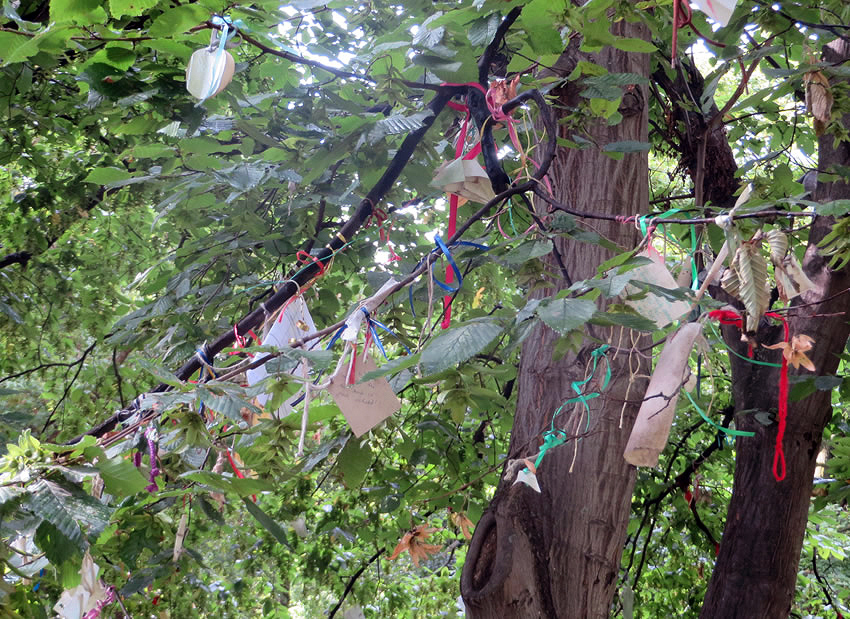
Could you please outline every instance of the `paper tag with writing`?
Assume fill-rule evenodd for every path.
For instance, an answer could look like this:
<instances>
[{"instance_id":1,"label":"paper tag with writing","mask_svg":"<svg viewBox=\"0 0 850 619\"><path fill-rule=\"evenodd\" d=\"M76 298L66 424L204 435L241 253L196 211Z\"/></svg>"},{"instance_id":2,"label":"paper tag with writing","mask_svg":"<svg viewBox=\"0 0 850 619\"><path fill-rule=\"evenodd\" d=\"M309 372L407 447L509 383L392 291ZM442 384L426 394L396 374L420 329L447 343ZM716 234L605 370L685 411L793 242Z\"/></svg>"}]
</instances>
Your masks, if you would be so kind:
<instances>
[{"instance_id":1,"label":"paper tag with writing","mask_svg":"<svg viewBox=\"0 0 850 619\"><path fill-rule=\"evenodd\" d=\"M364 357L358 357L355 370L355 384L351 385L346 384L347 364L343 366L343 371L338 372L331 381L328 390L344 415L356 437L360 437L399 410L402 406L384 376L358 385L358 380L367 373L378 368L370 355Z\"/></svg>"}]
</instances>

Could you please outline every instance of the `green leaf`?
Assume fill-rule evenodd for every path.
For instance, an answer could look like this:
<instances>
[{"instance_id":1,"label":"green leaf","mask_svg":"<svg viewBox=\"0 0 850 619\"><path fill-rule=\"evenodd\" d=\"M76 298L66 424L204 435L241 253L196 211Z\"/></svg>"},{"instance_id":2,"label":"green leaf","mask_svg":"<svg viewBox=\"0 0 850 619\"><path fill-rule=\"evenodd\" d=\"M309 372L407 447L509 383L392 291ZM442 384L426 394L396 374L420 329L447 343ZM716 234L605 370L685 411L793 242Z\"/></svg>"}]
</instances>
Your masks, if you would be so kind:
<instances>
[{"instance_id":1,"label":"green leaf","mask_svg":"<svg viewBox=\"0 0 850 619\"><path fill-rule=\"evenodd\" d=\"M17 486L0 486L0 506L19 497L24 494L24 490Z\"/></svg>"},{"instance_id":2,"label":"green leaf","mask_svg":"<svg viewBox=\"0 0 850 619\"><path fill-rule=\"evenodd\" d=\"M603 148L603 152L619 152L624 153L641 152L650 151L651 145L646 142L627 140L629 141L619 141L606 144Z\"/></svg>"},{"instance_id":3,"label":"green leaf","mask_svg":"<svg viewBox=\"0 0 850 619\"><path fill-rule=\"evenodd\" d=\"M109 493L121 496L127 496L135 494L144 490L148 483L139 470L128 460L121 458L102 459L95 465L104 481L105 488Z\"/></svg>"},{"instance_id":4,"label":"green leaf","mask_svg":"<svg viewBox=\"0 0 850 619\"><path fill-rule=\"evenodd\" d=\"M130 179L133 175L125 170L115 167L103 167L101 168L95 168L91 170L84 180L86 182L93 183L99 185L107 185L114 182Z\"/></svg>"},{"instance_id":5,"label":"green leaf","mask_svg":"<svg viewBox=\"0 0 850 619\"><path fill-rule=\"evenodd\" d=\"M420 360L421 355L418 353L413 355L408 355L392 359L385 363L375 370L368 372L361 378L359 382L367 382L374 379L401 371L402 370L416 365Z\"/></svg>"},{"instance_id":6,"label":"green leaf","mask_svg":"<svg viewBox=\"0 0 850 619\"><path fill-rule=\"evenodd\" d=\"M250 514L268 531L282 544L291 549L293 548L288 541L286 531L257 505L245 497L243 501Z\"/></svg>"},{"instance_id":7,"label":"green leaf","mask_svg":"<svg viewBox=\"0 0 850 619\"><path fill-rule=\"evenodd\" d=\"M649 42L641 39L633 38L618 38L613 41L613 46L619 50L628 52L651 53L657 51L656 46Z\"/></svg>"},{"instance_id":8,"label":"green leaf","mask_svg":"<svg viewBox=\"0 0 850 619\"><path fill-rule=\"evenodd\" d=\"M602 326L623 326L627 328L648 332L652 332L656 331L658 327L654 321L644 317L635 313L619 312L596 312L590 322L594 324Z\"/></svg>"},{"instance_id":9,"label":"green leaf","mask_svg":"<svg viewBox=\"0 0 850 619\"><path fill-rule=\"evenodd\" d=\"M494 318L488 317L473 320L449 329L430 341L422 353L421 361L427 374L433 374L457 365L477 354L485 348L503 332L505 327Z\"/></svg>"},{"instance_id":10,"label":"green leaf","mask_svg":"<svg viewBox=\"0 0 850 619\"><path fill-rule=\"evenodd\" d=\"M135 363L142 369L148 372L161 382L174 387L182 387L184 386L182 382L174 376L172 372L160 365L146 359L140 359Z\"/></svg>"},{"instance_id":11,"label":"green leaf","mask_svg":"<svg viewBox=\"0 0 850 619\"><path fill-rule=\"evenodd\" d=\"M48 520L43 520L37 528L35 535L35 542L40 549L44 552L49 561L55 565L61 565L63 562L80 556L81 553L79 544L71 540Z\"/></svg>"},{"instance_id":12,"label":"green leaf","mask_svg":"<svg viewBox=\"0 0 850 619\"><path fill-rule=\"evenodd\" d=\"M373 456L368 443L362 443L358 440L352 440L347 442L345 446L340 453L337 460L337 465L342 474L344 483L347 488L351 489L359 487L364 479L369 468L373 460Z\"/></svg>"},{"instance_id":13,"label":"green leaf","mask_svg":"<svg viewBox=\"0 0 850 619\"><path fill-rule=\"evenodd\" d=\"M846 199L839 199L819 204L814 208L818 215L827 216L841 216L850 212L850 200Z\"/></svg>"},{"instance_id":14,"label":"green leaf","mask_svg":"<svg viewBox=\"0 0 850 619\"><path fill-rule=\"evenodd\" d=\"M84 539L79 525L76 520L77 515L72 508L72 496L70 492L57 484L46 480L40 480L28 487L29 493L25 505L28 510L49 522L72 543L79 549L84 550L87 544Z\"/></svg>"},{"instance_id":15,"label":"green leaf","mask_svg":"<svg viewBox=\"0 0 850 619\"><path fill-rule=\"evenodd\" d=\"M158 4L158 0L109 0L108 4L110 12L113 18L119 18L126 15L132 17L144 15L152 8Z\"/></svg>"},{"instance_id":16,"label":"green leaf","mask_svg":"<svg viewBox=\"0 0 850 619\"><path fill-rule=\"evenodd\" d=\"M264 480L251 478L247 477L243 478L215 473L208 471L190 471L179 476L182 479L187 479L204 485L225 493L231 493L244 497L272 490L273 486L268 482Z\"/></svg>"},{"instance_id":17,"label":"green leaf","mask_svg":"<svg viewBox=\"0 0 850 619\"><path fill-rule=\"evenodd\" d=\"M547 239L535 240L524 242L501 257L501 260L508 265L516 265L523 264L533 259L542 257L551 253L553 247L551 241Z\"/></svg>"},{"instance_id":18,"label":"green leaf","mask_svg":"<svg viewBox=\"0 0 850 619\"><path fill-rule=\"evenodd\" d=\"M153 22L149 30L149 35L153 37L166 37L183 33L209 19L209 10L200 4L190 3L168 9L158 16Z\"/></svg>"},{"instance_id":19,"label":"green leaf","mask_svg":"<svg viewBox=\"0 0 850 619\"><path fill-rule=\"evenodd\" d=\"M551 328L564 335L573 330L580 328L592 318L597 309L596 304L592 301L585 299L553 299L539 305L536 310L537 315Z\"/></svg>"}]
</instances>

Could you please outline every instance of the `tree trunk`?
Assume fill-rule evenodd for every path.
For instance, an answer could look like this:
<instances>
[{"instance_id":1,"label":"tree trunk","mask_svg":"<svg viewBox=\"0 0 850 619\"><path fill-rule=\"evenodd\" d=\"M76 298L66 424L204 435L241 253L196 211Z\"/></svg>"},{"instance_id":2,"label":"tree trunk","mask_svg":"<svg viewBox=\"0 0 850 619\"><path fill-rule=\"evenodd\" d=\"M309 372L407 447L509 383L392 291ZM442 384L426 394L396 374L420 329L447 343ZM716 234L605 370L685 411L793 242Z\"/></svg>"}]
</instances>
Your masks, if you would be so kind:
<instances>
[{"instance_id":1,"label":"tree trunk","mask_svg":"<svg viewBox=\"0 0 850 619\"><path fill-rule=\"evenodd\" d=\"M778 425L763 426L750 415L739 417L738 427L757 432L754 438L737 438L737 456L733 492L719 553L701 614L703 618L776 618L789 616L794 595L799 559L805 532L815 467L823 430L831 415L830 392L818 391L800 402L789 403L787 427L784 440L787 476L781 483L774 480L772 469ZM850 299L844 294L850 285L850 268L832 272L817 251L816 244L830 229L833 219L818 217L813 224L803 268L817 287L795 303L788 319L791 335L805 334L815 338L815 345L809 356L817 368L817 375L833 375L850 331L846 312L850 306ZM733 393L736 410L759 409L776 410L779 375L778 368L760 366L732 357ZM827 134L819 140L819 170L826 171L834 165L850 166L850 143L844 142L833 148L833 135ZM825 201L850 197L850 186L846 183L819 183L816 190L816 200ZM838 40L825 50L826 61L837 63L850 57L850 45ZM782 327L767 327L759 330L759 341L770 344L783 340ZM740 333L727 326L723 337L739 346ZM778 361L778 354L766 355L768 361ZM850 128L849 115L842 120Z\"/></svg>"},{"instance_id":2,"label":"tree trunk","mask_svg":"<svg viewBox=\"0 0 850 619\"><path fill-rule=\"evenodd\" d=\"M576 394L571 383L586 379L593 365L591 354L601 340L620 348L607 350L613 376L607 388L602 389L606 361L600 358L595 375L583 388L584 393L600 392L601 396L588 400L589 415L579 403L566 406L553 423L571 437L566 443L548 451L537 472L541 494L524 484L513 484L516 475L503 476L493 500L477 526L463 571L461 587L469 618L590 618L607 617L615 588L628 517L635 472L622 456L646 383L642 378L630 382L629 362L630 332L619 328L588 328L597 341L586 340L580 351L553 362L553 349L560 335L543 325L536 328L523 345L518 378L518 401L508 458L535 457L556 410ZM557 200L581 210L618 215L633 215L648 211L648 163L646 154L628 154L618 162L595 149L561 149L549 173ZM620 110L625 119L615 127L599 122L589 132L599 147L611 142L628 140L647 141L646 90L637 85L626 91ZM573 41L558 66L567 74L580 58L596 62L611 71L648 75L648 56L609 49L592 56L578 53L578 41ZM598 265L612 255L601 246L560 239L555 243L572 280L594 277ZM591 228L625 248L634 247L639 237L633 226L594 220ZM645 38L645 30L637 25L620 22L612 27L616 35ZM547 276L548 289L535 289L531 298L545 297L566 286L564 280ZM576 106L578 90L568 87L559 96L564 107ZM646 365L633 357L632 372L646 375ZM551 254L546 261L552 273L560 273Z\"/></svg>"}]
</instances>

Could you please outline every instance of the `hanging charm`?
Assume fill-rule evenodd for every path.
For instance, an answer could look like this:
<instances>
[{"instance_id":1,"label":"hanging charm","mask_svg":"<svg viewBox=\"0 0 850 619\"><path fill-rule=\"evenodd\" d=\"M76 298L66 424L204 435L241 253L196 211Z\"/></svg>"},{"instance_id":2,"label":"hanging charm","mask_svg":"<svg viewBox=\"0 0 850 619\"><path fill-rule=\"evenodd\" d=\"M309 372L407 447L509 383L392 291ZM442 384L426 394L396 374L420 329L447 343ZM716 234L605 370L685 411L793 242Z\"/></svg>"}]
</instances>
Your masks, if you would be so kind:
<instances>
[{"instance_id":1,"label":"hanging charm","mask_svg":"<svg viewBox=\"0 0 850 619\"><path fill-rule=\"evenodd\" d=\"M189 93L202 102L220 93L232 80L235 70L235 62L232 56L225 48L228 37L228 32L235 33L235 29L231 30L228 21L223 18L216 16L212 21L221 27L220 33L213 29L211 34L209 47L195 51L190 58L186 71L186 87Z\"/></svg>"}]
</instances>

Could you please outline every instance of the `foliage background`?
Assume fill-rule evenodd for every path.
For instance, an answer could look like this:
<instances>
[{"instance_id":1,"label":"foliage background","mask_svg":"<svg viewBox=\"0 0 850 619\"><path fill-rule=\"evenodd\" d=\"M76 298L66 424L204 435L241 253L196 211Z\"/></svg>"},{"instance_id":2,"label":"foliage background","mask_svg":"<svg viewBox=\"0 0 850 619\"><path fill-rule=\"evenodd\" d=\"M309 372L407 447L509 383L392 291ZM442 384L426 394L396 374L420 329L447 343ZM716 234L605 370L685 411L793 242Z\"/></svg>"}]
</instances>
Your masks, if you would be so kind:
<instances>
[{"instance_id":1,"label":"foliage background","mask_svg":"<svg viewBox=\"0 0 850 619\"><path fill-rule=\"evenodd\" d=\"M328 244L396 154L405 135L421 126L430 92L414 84L476 81L477 61L509 6L523 5L521 17L505 38L505 70L554 65L569 34L581 31L589 48L613 44L653 52L654 67L668 67L672 4L593 1L581 8L549 1L376 4L334 2L170 3L153 0L6 2L0 36L0 108L6 119L0 151L0 253L22 257L0 268L0 429L5 447L2 504L3 611L45 617L63 590L77 585L81 555L88 548L132 615L158 611L177 616L318 616L334 607L350 581L355 583L344 604L360 604L369 616L453 616L466 541L451 514L478 520L499 477L512 420L518 344L542 316L526 306L525 295L538 278L553 234L600 242L591 226L559 215L548 233L519 234L533 222L517 201L500 221L513 239L502 238L491 219L474 223L466 238L487 243L493 250L456 252L467 275L454 304L455 328L439 337L424 280L380 310L380 320L399 336L382 338L391 359L403 354L401 342L424 355L417 374L404 368L393 383L403 389L404 409L363 441L354 439L329 400L312 408L307 455L296 457L298 419L268 420L248 428L240 411L257 392L235 384L179 385L176 397L162 403L159 489L146 493L147 455L139 475L125 457L146 447L139 432L108 446L84 440L71 459L57 460L58 446L157 385L203 343L226 331L296 269L295 254ZM739 61L768 56L725 118L742 180L752 182L758 204L772 205L805 192L798 180L815 159L815 140L801 97L804 73L815 67L846 77L846 67L817 67L815 48L850 20L844 3L789 3L778 10L743 1L731 26L717 31L696 11L693 24L728 47L696 46L707 85L704 102L724 107L742 80ZM686 404L681 404L669 446L657 468L640 471L618 599L617 616L695 616L704 594L731 489L732 449L724 443L699 469L698 521L680 489L668 490L677 474L719 438ZM376 224L357 235L305 297L318 326L334 324L390 276L408 274L433 247L433 234L446 226L445 202L430 182L437 164L453 157L458 114L441 113L385 200L391 241L403 260L391 263ZM814 501L794 612L799 616L835 616L835 605L850 598L845 482ZM239 25L236 78L221 94L198 105L184 90L184 70L191 52L209 44L211 15L225 13ZM678 138L661 94L651 100L651 197L659 209L693 207L689 179L671 142ZM601 148L582 139L582 122L600 116L615 124L623 86L615 77L586 66L586 103L563 117L574 147ZM833 389L835 412L826 437L831 453L824 479L850 478L845 378L804 381L795 385L794 398L812 389ZM729 404L723 342L712 337L700 363L712 370L701 395L716 414ZM425 523L441 530L429 539L442 549L417 568L406 558L385 560L405 531ZM610 9L617 19L644 20L652 31L652 45L612 40L605 16ZM258 480L241 480L210 468L225 449L233 448ZM688 253L690 228L668 226L671 256ZM171 561L181 515L191 522L181 558ZM298 386L281 374L271 386L280 401ZM533 107L523 115L523 144L533 146ZM217 415L205 429L196 412L202 398ZM556 356L573 345L582 325L571 325ZM790 229L794 247L805 247L805 224ZM525 73L520 89L554 84ZM847 109L846 91L835 88L835 115ZM107 483L103 500L94 499L96 475ZM717 250L723 239L710 229L704 244ZM517 153L505 153L506 167L520 169ZM255 493L265 519L247 506ZM682 30L683 48L695 38ZM629 144L610 156L628 156Z\"/></svg>"}]
</instances>

